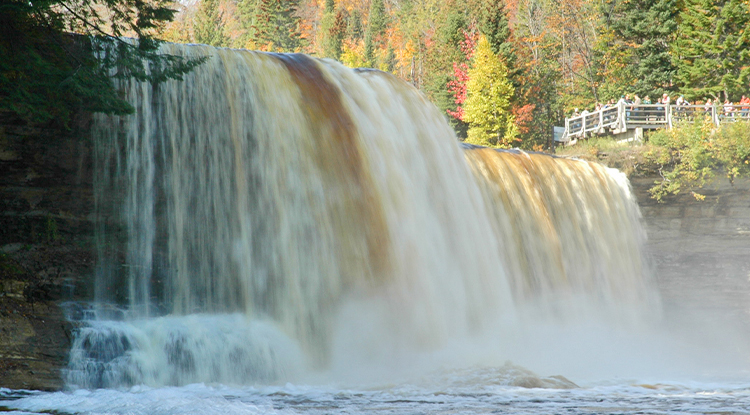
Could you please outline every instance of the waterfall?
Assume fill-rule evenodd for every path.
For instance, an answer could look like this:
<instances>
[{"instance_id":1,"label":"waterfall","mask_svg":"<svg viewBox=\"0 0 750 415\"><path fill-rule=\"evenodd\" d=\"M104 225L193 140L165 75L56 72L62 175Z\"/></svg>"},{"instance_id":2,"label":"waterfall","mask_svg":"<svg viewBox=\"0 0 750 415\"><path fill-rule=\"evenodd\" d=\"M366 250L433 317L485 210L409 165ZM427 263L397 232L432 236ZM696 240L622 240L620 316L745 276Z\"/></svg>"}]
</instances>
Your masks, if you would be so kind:
<instances>
[{"instance_id":1,"label":"waterfall","mask_svg":"<svg viewBox=\"0 0 750 415\"><path fill-rule=\"evenodd\" d=\"M325 368L333 357L333 338L357 337L375 351L386 338L390 348L432 351L449 341L499 329L500 324L515 324L530 314L560 317L607 309L619 321L635 320L659 307L641 253L643 239L638 210L626 179L619 172L590 163L516 151L499 151L460 145L443 115L414 88L388 74L369 70L351 70L331 60L198 46L165 45L165 53L209 59L181 80L155 85L131 81L119 85L137 112L127 117L96 116L93 129L96 143L96 200L99 225L95 315L105 316L106 304L125 307L123 319L99 318L77 332L67 378L73 386L106 387L142 383L158 385L208 381L238 383L274 381L300 370Z\"/></svg>"}]
</instances>

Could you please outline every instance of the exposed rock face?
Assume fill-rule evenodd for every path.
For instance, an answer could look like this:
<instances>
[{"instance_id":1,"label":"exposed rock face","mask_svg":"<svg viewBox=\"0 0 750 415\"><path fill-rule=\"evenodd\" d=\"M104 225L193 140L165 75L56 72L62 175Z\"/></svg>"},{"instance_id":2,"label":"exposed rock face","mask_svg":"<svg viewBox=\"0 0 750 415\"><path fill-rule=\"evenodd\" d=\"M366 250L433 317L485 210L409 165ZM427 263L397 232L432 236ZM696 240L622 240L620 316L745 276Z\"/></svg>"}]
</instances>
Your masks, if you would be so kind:
<instances>
[{"instance_id":1,"label":"exposed rock face","mask_svg":"<svg viewBox=\"0 0 750 415\"><path fill-rule=\"evenodd\" d=\"M658 203L649 197L647 191L654 183L655 177L630 179L640 205L648 235L648 247L667 312L676 313L691 313L701 309L700 318L716 318L724 321L733 320L750 333L750 179L743 178L731 183L725 178L719 177L699 192L707 197L704 201L698 201L689 194L680 195L666 199L664 203Z\"/></svg>"},{"instance_id":2,"label":"exposed rock face","mask_svg":"<svg viewBox=\"0 0 750 415\"><path fill-rule=\"evenodd\" d=\"M0 388L54 390L63 387L60 370L66 363L70 339L70 328L59 305L66 300L87 297L92 273L93 207L90 142L78 132L86 130L81 126L69 130L57 127L32 127L6 113L0 113Z\"/></svg>"}]
</instances>

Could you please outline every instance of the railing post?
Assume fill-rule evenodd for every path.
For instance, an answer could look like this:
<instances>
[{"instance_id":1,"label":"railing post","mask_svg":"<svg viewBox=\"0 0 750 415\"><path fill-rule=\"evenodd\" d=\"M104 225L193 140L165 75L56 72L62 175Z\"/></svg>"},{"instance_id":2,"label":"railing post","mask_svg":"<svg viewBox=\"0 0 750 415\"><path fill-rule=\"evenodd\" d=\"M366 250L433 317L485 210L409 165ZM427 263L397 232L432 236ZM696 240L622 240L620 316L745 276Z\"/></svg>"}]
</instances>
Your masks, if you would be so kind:
<instances>
[{"instance_id":1,"label":"railing post","mask_svg":"<svg viewBox=\"0 0 750 415\"><path fill-rule=\"evenodd\" d=\"M581 137L584 138L585 138L586 132L586 115L588 114L583 114L581 117L581 126L582 124L581 131Z\"/></svg>"},{"instance_id":2,"label":"railing post","mask_svg":"<svg viewBox=\"0 0 750 415\"><path fill-rule=\"evenodd\" d=\"M712 106L712 118L715 125L718 126L720 125L720 121L718 113L716 104L714 103Z\"/></svg>"},{"instance_id":3,"label":"railing post","mask_svg":"<svg viewBox=\"0 0 750 415\"><path fill-rule=\"evenodd\" d=\"M599 116L598 133L602 133L604 130L604 119L603 117L604 109L600 109L599 112Z\"/></svg>"},{"instance_id":4,"label":"railing post","mask_svg":"<svg viewBox=\"0 0 750 415\"><path fill-rule=\"evenodd\" d=\"M627 131L627 119L626 115L625 102L621 100L618 104L618 116L619 120L618 124L620 124L621 128L621 132L624 132L623 133Z\"/></svg>"},{"instance_id":5,"label":"railing post","mask_svg":"<svg viewBox=\"0 0 750 415\"><path fill-rule=\"evenodd\" d=\"M667 128L670 129L672 128L672 106L671 104L665 106L665 120L667 120Z\"/></svg>"}]
</instances>

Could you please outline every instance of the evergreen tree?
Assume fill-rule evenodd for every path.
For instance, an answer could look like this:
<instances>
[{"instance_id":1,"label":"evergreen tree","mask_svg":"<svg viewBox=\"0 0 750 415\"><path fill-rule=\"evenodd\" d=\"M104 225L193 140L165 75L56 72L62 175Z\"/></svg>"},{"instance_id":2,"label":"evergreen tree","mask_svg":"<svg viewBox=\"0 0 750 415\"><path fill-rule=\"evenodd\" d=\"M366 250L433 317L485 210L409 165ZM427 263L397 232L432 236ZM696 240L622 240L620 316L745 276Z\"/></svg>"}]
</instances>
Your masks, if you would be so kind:
<instances>
[{"instance_id":1,"label":"evergreen tree","mask_svg":"<svg viewBox=\"0 0 750 415\"><path fill-rule=\"evenodd\" d=\"M467 97L463 106L464 112L463 119L469 126L467 142L484 146L509 148L516 139L518 134L518 129L515 124L515 118L511 112L511 102L514 92L513 86L508 79L508 72L505 65L492 50L491 45L487 38L482 35L479 40L472 61L472 66L469 71L469 79L467 85Z\"/></svg>"},{"instance_id":2,"label":"evergreen tree","mask_svg":"<svg viewBox=\"0 0 750 415\"><path fill-rule=\"evenodd\" d=\"M505 13L503 3L495 0L485 0L479 3L478 16L478 28L480 32L486 36L492 48L493 53L505 59L507 64L510 65L514 62L514 53L512 44L508 42L511 32L509 26L508 19Z\"/></svg>"},{"instance_id":3,"label":"evergreen tree","mask_svg":"<svg viewBox=\"0 0 750 415\"><path fill-rule=\"evenodd\" d=\"M173 19L175 11L168 7L171 3L164 0L137 2L113 0L101 3L85 0L77 2L65 2L58 0L27 1L23 0L3 0L0 6L0 110L10 111L33 123L55 121L65 125L78 110L122 115L133 112L132 105L121 99L114 85L113 79L133 79L156 83L179 78L204 60L191 60L159 53L160 42L154 37L165 24ZM119 38L126 34L138 40L129 41Z\"/></svg>"},{"instance_id":4,"label":"evergreen tree","mask_svg":"<svg viewBox=\"0 0 750 415\"><path fill-rule=\"evenodd\" d=\"M608 62L617 69L615 78L609 81L621 87L642 95L661 95L664 91L674 89L671 85L676 69L671 60L669 46L677 28L678 0L632 0L628 1L608 0L603 5L604 24L602 29L604 41L598 45L598 50L603 57L602 61ZM623 85L624 80L629 84Z\"/></svg>"},{"instance_id":5,"label":"evergreen tree","mask_svg":"<svg viewBox=\"0 0 750 415\"><path fill-rule=\"evenodd\" d=\"M303 44L299 27L299 17L295 14L300 0L258 0L255 17L250 39L258 48L265 51L284 52L299 52Z\"/></svg>"},{"instance_id":6,"label":"evergreen tree","mask_svg":"<svg viewBox=\"0 0 750 415\"><path fill-rule=\"evenodd\" d=\"M388 22L388 17L385 9L384 0L372 0L368 18L368 24L365 36L365 58L369 66L374 67L378 66L375 56L375 50L382 42L382 38L386 30Z\"/></svg>"},{"instance_id":7,"label":"evergreen tree","mask_svg":"<svg viewBox=\"0 0 750 415\"><path fill-rule=\"evenodd\" d=\"M368 32L370 32L374 38L378 38L384 34L386 30L388 22L388 17L385 9L384 0L372 0L368 20Z\"/></svg>"},{"instance_id":8,"label":"evergreen tree","mask_svg":"<svg viewBox=\"0 0 750 415\"><path fill-rule=\"evenodd\" d=\"M323 56L339 60L342 53L343 42L346 31L346 15L343 9L336 12L335 7L334 0L326 0L323 16L321 22Z\"/></svg>"},{"instance_id":9,"label":"evergreen tree","mask_svg":"<svg viewBox=\"0 0 750 415\"><path fill-rule=\"evenodd\" d=\"M248 49L259 49L255 43L254 38L256 30L256 19L258 15L258 8L259 0L238 0L236 4L237 10L237 16L242 33L236 40L235 43L236 47Z\"/></svg>"},{"instance_id":10,"label":"evergreen tree","mask_svg":"<svg viewBox=\"0 0 750 415\"><path fill-rule=\"evenodd\" d=\"M444 8L436 20L437 26L437 38L432 48L426 53L424 82L422 88L428 97L446 114L455 113L458 105L454 96L447 87L454 73L454 63L464 61L464 55L461 49L461 45L464 40L464 34L468 26L464 12L457 4L444 3ZM467 127L466 123L452 116L447 118L458 135L465 138Z\"/></svg>"},{"instance_id":11,"label":"evergreen tree","mask_svg":"<svg viewBox=\"0 0 750 415\"><path fill-rule=\"evenodd\" d=\"M351 39L356 41L362 39L363 33L362 15L360 11L354 8L351 13L348 20L347 29L347 37Z\"/></svg>"},{"instance_id":12,"label":"evergreen tree","mask_svg":"<svg viewBox=\"0 0 750 415\"><path fill-rule=\"evenodd\" d=\"M208 45L221 47L226 46L227 40L223 32L221 17L219 10L219 0L201 0L199 7L196 13L193 26L195 42Z\"/></svg>"},{"instance_id":13,"label":"evergreen tree","mask_svg":"<svg viewBox=\"0 0 750 415\"><path fill-rule=\"evenodd\" d=\"M675 79L688 98L697 99L709 96L719 98L722 93L725 99L736 100L741 94L746 94L750 78L750 6L746 0L725 0L721 1L699 0L685 0L685 7L681 14L677 37L672 46L673 59L678 69Z\"/></svg>"}]
</instances>

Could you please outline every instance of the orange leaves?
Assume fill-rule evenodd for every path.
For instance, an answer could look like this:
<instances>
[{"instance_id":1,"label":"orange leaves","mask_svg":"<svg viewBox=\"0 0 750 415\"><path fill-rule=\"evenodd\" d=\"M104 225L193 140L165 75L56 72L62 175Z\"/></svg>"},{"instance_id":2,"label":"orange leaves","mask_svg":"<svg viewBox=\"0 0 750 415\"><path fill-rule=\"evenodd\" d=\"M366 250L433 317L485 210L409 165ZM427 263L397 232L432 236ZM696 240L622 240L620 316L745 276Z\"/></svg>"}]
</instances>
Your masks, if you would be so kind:
<instances>
[{"instance_id":1,"label":"orange leaves","mask_svg":"<svg viewBox=\"0 0 750 415\"><path fill-rule=\"evenodd\" d=\"M529 134L531 126L530 125L533 118L533 112L535 108L535 104L526 104L519 107L514 107L512 111L515 117L516 124L518 128L520 134Z\"/></svg>"}]
</instances>

